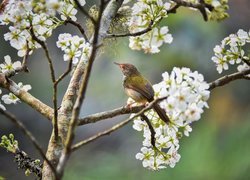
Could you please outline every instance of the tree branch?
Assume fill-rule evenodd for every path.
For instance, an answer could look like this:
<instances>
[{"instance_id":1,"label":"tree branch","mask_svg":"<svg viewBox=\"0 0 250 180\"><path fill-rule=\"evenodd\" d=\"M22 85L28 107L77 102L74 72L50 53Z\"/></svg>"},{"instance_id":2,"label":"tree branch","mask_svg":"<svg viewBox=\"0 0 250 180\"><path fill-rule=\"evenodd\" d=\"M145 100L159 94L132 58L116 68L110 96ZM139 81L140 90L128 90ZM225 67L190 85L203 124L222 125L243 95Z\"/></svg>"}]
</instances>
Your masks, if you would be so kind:
<instances>
[{"instance_id":1,"label":"tree branch","mask_svg":"<svg viewBox=\"0 0 250 180\"><path fill-rule=\"evenodd\" d=\"M247 70L239 72L224 76L210 83L209 84L209 90L212 90L217 87L222 86L231 82L232 81L239 79L245 79L246 75L250 74L250 69L247 69Z\"/></svg>"},{"instance_id":2,"label":"tree branch","mask_svg":"<svg viewBox=\"0 0 250 180\"><path fill-rule=\"evenodd\" d=\"M106 35L111 22L117 12L119 8L122 4L123 0L111 0L108 5L104 8L104 2L105 1L101 0L100 9L99 11L97 23L95 25L95 29L93 37L91 54L90 55L89 60L87 64L86 69L84 72L83 80L80 86L77 98L72 111L72 115L69 126L64 150L60 158L57 168L57 172L62 176L66 163L71 153L71 146L73 142L74 136L75 127L76 127L81 105L82 105L83 101L84 101L86 92L93 63L97 52L97 48L96 48Z\"/></svg>"},{"instance_id":3,"label":"tree branch","mask_svg":"<svg viewBox=\"0 0 250 180\"><path fill-rule=\"evenodd\" d=\"M149 103L148 106L145 107L137 113L134 116L127 119L115 125L109 129L108 129L93 136L85 140L81 141L71 147L72 151L74 151L87 144L105 135L107 135L113 132L129 123L129 122L135 118L140 116L145 112L153 107L154 104L167 98L168 97L161 97L163 98L158 98Z\"/></svg>"},{"instance_id":4,"label":"tree branch","mask_svg":"<svg viewBox=\"0 0 250 180\"><path fill-rule=\"evenodd\" d=\"M151 123L150 122L150 121L146 115L144 114L141 115L141 120L146 122L149 128L151 135L151 145L155 148L156 148L155 143L155 135L156 133Z\"/></svg>"},{"instance_id":5,"label":"tree branch","mask_svg":"<svg viewBox=\"0 0 250 180\"><path fill-rule=\"evenodd\" d=\"M29 93L21 89L20 88L15 82L10 79L7 80L4 74L2 73L0 73L0 87L7 89L9 91L19 98L22 102L24 102L40 113L45 117L50 120L54 119L53 118L53 109L36 98Z\"/></svg>"},{"instance_id":6,"label":"tree branch","mask_svg":"<svg viewBox=\"0 0 250 180\"><path fill-rule=\"evenodd\" d=\"M10 113L4 110L0 109L0 113L10 120L13 123L28 137L34 146L38 151L42 157L49 165L51 169L54 173L55 177L56 175L56 171L52 164L51 163L47 158L39 144L36 139L32 134L24 125L24 124L13 115Z\"/></svg>"},{"instance_id":7,"label":"tree branch","mask_svg":"<svg viewBox=\"0 0 250 180\"><path fill-rule=\"evenodd\" d=\"M111 110L107 111L101 112L87 116L81 119L80 118L78 122L78 126L79 126L91 123L95 123L100 121L106 119L114 117L118 115L134 113L136 113L143 109L146 106L142 105L141 106L129 107L125 106Z\"/></svg>"},{"instance_id":8,"label":"tree branch","mask_svg":"<svg viewBox=\"0 0 250 180\"><path fill-rule=\"evenodd\" d=\"M110 118L112 118L118 115L127 114L136 113L143 109L144 107L144 105L140 105L142 106L129 107L125 106L117 108L112 110L101 112L87 116L78 120L78 126L85 125L85 124L94 123ZM209 84L209 90L211 90L219 86L222 86L234 80L239 79L245 79L249 80L250 78L247 76L246 75L250 74L250 70L244 70L246 71L239 72L229 75L227 75L216 80L210 83Z\"/></svg>"},{"instance_id":9,"label":"tree branch","mask_svg":"<svg viewBox=\"0 0 250 180\"><path fill-rule=\"evenodd\" d=\"M168 11L169 15L171 13L176 13L176 11L179 7L183 6L184 7L191 7L199 10L202 15L204 20L207 21L208 19L207 13L206 12L206 8L210 11L211 11L215 8L213 6L204 2L204 0L200 0L200 4L199 2L198 4L185 1L181 0L172 0L177 4L174 6L169 10Z\"/></svg>"}]
</instances>

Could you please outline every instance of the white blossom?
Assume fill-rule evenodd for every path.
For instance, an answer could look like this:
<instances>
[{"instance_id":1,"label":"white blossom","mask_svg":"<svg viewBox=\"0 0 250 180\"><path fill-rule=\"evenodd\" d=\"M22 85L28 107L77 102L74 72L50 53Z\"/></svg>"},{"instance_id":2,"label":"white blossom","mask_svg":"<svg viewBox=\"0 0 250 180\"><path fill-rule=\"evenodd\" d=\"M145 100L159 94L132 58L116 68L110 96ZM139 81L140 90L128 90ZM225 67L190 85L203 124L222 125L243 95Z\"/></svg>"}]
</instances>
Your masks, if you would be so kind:
<instances>
[{"instance_id":1,"label":"white blossom","mask_svg":"<svg viewBox=\"0 0 250 180\"><path fill-rule=\"evenodd\" d=\"M66 61L72 60L73 64L76 65L79 61L79 59L83 60L86 63L90 55L91 49L91 47L89 43L85 42L84 38L82 38L78 36L72 36L72 35L68 33L64 33L59 35L58 40L56 43L58 48L62 48L60 49L65 52L64 53L63 57L65 62Z\"/></svg>"},{"instance_id":2,"label":"white blossom","mask_svg":"<svg viewBox=\"0 0 250 180\"><path fill-rule=\"evenodd\" d=\"M157 24L162 18L166 18L167 16L167 11L170 7L170 3L166 2L164 4L162 0L153 0L151 1L139 0L133 5L132 10L132 14L131 19L126 23L129 27L130 32L133 33L141 31L146 29L152 23ZM163 43L171 43L173 39L172 35L170 34L169 33L168 27L166 26L161 27L155 26L152 30L139 36L135 37L130 37L129 42L130 40L129 46L131 49L136 50L144 50L145 53L156 53L160 52L160 51L159 47L163 45Z\"/></svg>"},{"instance_id":3,"label":"white blossom","mask_svg":"<svg viewBox=\"0 0 250 180\"><path fill-rule=\"evenodd\" d=\"M6 104L16 104L19 100L19 98L14 95L15 94L10 93L8 94L3 95L1 99L2 99L2 101Z\"/></svg>"},{"instance_id":4,"label":"white blossom","mask_svg":"<svg viewBox=\"0 0 250 180\"><path fill-rule=\"evenodd\" d=\"M156 97L166 97L168 98L160 102L160 106L165 110L171 121L167 124L160 119L155 111L151 109L145 113L155 131L155 145L158 150L155 149L151 143L151 132L147 124L139 118L135 118L133 128L138 131L142 131L144 139L142 145L141 153L136 154L136 159L142 160L143 166L152 170L156 170L168 167L174 167L176 163L180 160L180 156L178 153L179 145L179 141L183 134L188 137L192 130L191 123L200 119L205 107L208 107L206 102L208 99L210 94L208 90L209 86L204 80L204 76L196 71L192 72L189 68L174 68L171 73L164 72L162 75L163 79L160 83L153 85Z\"/></svg>"},{"instance_id":5,"label":"white blossom","mask_svg":"<svg viewBox=\"0 0 250 180\"><path fill-rule=\"evenodd\" d=\"M11 71L16 70L16 69L21 67L21 62L19 61L15 61L17 62L12 63L11 58L9 55L5 55L7 56L4 56L5 63L1 64L0 63L0 68L1 72L6 73L4 72Z\"/></svg>"},{"instance_id":6,"label":"white blossom","mask_svg":"<svg viewBox=\"0 0 250 180\"><path fill-rule=\"evenodd\" d=\"M223 70L228 70L230 65L238 64L238 68L237 66L238 71L239 71L245 67L245 62L243 61L249 61L249 57L245 54L245 50L247 50L247 46L245 49L246 44L250 43L250 32L247 32L241 29L235 34L231 34L227 37L222 40L220 45L216 45L214 49L214 51L215 55L212 57L212 61L215 63L217 71L222 74Z\"/></svg>"}]
</instances>

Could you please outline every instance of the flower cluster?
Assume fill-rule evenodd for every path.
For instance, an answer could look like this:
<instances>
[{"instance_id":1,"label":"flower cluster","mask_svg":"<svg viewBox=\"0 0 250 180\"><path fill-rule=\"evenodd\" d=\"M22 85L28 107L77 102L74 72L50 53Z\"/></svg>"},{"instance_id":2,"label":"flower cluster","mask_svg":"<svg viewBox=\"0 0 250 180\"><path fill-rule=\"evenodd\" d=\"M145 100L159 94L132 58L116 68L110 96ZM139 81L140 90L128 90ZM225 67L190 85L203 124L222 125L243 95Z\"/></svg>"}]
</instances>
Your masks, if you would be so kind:
<instances>
[{"instance_id":1,"label":"flower cluster","mask_svg":"<svg viewBox=\"0 0 250 180\"><path fill-rule=\"evenodd\" d=\"M223 20L228 17L229 17L229 13L228 15L227 11L229 8L228 4L228 0L205 0L205 3L210 4L214 7L214 9L208 13L208 16L209 20L214 20L218 21Z\"/></svg>"},{"instance_id":2,"label":"flower cluster","mask_svg":"<svg viewBox=\"0 0 250 180\"><path fill-rule=\"evenodd\" d=\"M20 61L12 62L11 57L8 55L7 55L4 57L5 63L0 64L0 71L1 73L5 73L10 71L14 71L20 68L21 68L21 63ZM20 101L18 97L16 97L13 93L9 93L2 96L1 100L6 104L15 104ZM23 83L19 82L18 85L19 88L25 91L27 91L31 89L31 86L29 85L23 85ZM0 108L5 110L5 108L0 102ZM0 95L2 93L1 89L0 91Z\"/></svg>"},{"instance_id":3,"label":"flower cluster","mask_svg":"<svg viewBox=\"0 0 250 180\"><path fill-rule=\"evenodd\" d=\"M250 63L249 58L245 53L244 49L243 49L245 45L250 43L250 31L248 32L245 31L241 29L235 34L231 34L227 37L222 40L220 45L216 45L214 49L215 54L212 58L212 61L216 64L217 70L220 74L223 70L227 70L229 69L229 65L227 64L235 65L233 64L238 64L238 68L237 66L238 71L242 71L248 68L250 68L249 67L246 62Z\"/></svg>"},{"instance_id":4,"label":"flower cluster","mask_svg":"<svg viewBox=\"0 0 250 180\"><path fill-rule=\"evenodd\" d=\"M61 48L62 51L64 51L64 60L67 61L72 60L73 62L73 64L77 64L80 57L83 61L87 61L88 58L90 54L91 48L90 44L87 42L85 42L84 38L82 38L76 35L74 36L68 33L62 33L64 34L60 34L58 38L57 45L58 48Z\"/></svg>"},{"instance_id":5,"label":"flower cluster","mask_svg":"<svg viewBox=\"0 0 250 180\"><path fill-rule=\"evenodd\" d=\"M72 0L66 0L62 1L58 0L53 0L41 1L37 2L36 0L20 0L16 1L12 0L9 0L3 11L0 15L0 25L9 25L10 32L6 33L4 37L6 41L10 41L11 46L18 50L18 56L23 57L29 48L31 54L33 49L40 48L41 46L35 40L34 36L40 40L44 41L51 36L53 30L60 25L63 24L63 21L69 18L75 21L76 17L75 16L77 12L74 1ZM80 2L82 5L86 4L84 0ZM62 20L56 17L57 14L60 15Z\"/></svg>"},{"instance_id":6,"label":"flower cluster","mask_svg":"<svg viewBox=\"0 0 250 180\"><path fill-rule=\"evenodd\" d=\"M143 131L144 140L141 152L136 154L136 158L142 161L144 167L152 170L156 170L168 167L166 166L174 167L180 158L180 154L178 154L179 145L179 141L183 135L188 136L192 130L191 123L200 119L203 112L204 107L208 107L207 101L211 92L208 91L209 85L204 80L203 76L196 71L194 72L187 68L174 68L170 74L166 72L162 74L163 79L160 83L153 86L156 98L165 97L168 98L160 102L160 106L166 111L170 119L170 124L165 124L158 116L154 110L148 110L145 114L148 118L155 131L155 144L156 148L153 147L151 143L151 132L146 122L138 118L134 120L133 128L138 131Z\"/></svg>"},{"instance_id":7,"label":"flower cluster","mask_svg":"<svg viewBox=\"0 0 250 180\"><path fill-rule=\"evenodd\" d=\"M162 0L137 0L139 1L135 3L132 8L132 15L131 17L127 23L130 32L133 33L141 31L149 27L150 26L154 27L152 30L140 36L134 37L130 37L130 42L129 47L134 50L143 50L147 53L157 53L160 51L159 48L163 43L171 43L173 39L171 34L168 33L168 28L167 26L161 27L155 27L160 21L163 18L167 17L167 11L170 7L170 3L166 2L164 4Z\"/></svg>"}]
</instances>

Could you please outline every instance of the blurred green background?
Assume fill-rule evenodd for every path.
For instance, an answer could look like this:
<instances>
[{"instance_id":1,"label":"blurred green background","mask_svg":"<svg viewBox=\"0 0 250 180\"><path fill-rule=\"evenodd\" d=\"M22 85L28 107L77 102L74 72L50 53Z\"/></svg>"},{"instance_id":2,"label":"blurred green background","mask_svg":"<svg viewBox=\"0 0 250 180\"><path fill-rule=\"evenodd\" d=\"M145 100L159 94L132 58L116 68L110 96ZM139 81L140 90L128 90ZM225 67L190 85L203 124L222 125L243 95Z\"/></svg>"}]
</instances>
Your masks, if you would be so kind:
<instances>
[{"instance_id":1,"label":"blurred green background","mask_svg":"<svg viewBox=\"0 0 250 180\"><path fill-rule=\"evenodd\" d=\"M239 80L221 88L217 88L211 92L211 97L209 101L210 108L206 109L200 120L192 125L193 131L189 138L182 138L180 145L181 160L174 169L169 168L156 172L149 171L143 168L140 161L135 159L135 154L140 151L141 145L143 139L142 134L132 130L132 123L113 133L81 148L78 152L74 153L68 163L64 180L76 180L80 179L89 180L129 180L138 179L147 180L152 179L156 180L167 179L175 180L184 179L229 179L250 179L250 93L250 86L247 80ZM230 18L221 23L213 22L204 22L201 15L197 12L180 8L177 14L170 15L164 23L169 26L170 32L174 38L172 45L164 45L161 49L161 53L154 55L146 54L136 51L131 51L128 47L128 38L123 38L109 43L110 48L105 48L95 62L86 97L81 113L81 117L96 112L112 109L124 105L127 99L122 87L122 75L118 68L113 65L114 61L134 63L144 75L154 84L159 82L164 71L170 72L173 67L188 67L203 74L208 82L212 81L219 77L214 64L211 60L214 46L230 33L234 33L241 28L248 32L250 25L249 21L250 13L250 1L246 0L232 1L230 3ZM30 74L21 73L14 78L16 82L21 82L32 85L31 93L52 107L52 86L47 62L44 58L44 52L39 48L28 60ZM12 112L28 127L38 140L45 152L51 132L51 124L39 114L22 102L17 105L6 106ZM21 149L28 153L31 157L40 158L39 154L26 137L8 120L0 115L0 136L11 133L18 139ZM17 170L17 166L13 161L13 154L7 153L4 149L0 149L0 175L8 179L34 179L34 175L26 178L22 170ZM54 46L59 33L66 32L78 34L77 30L68 25L55 30L48 42L56 69L57 75L61 74L67 67L67 63L62 61L62 52ZM78 128L76 142L107 128L127 117L127 115ZM3 57L8 54L15 60L22 60L16 56L16 52L3 38L3 34L9 30L5 27L0 27L0 40L1 44L0 59L3 63ZM59 104L67 86L69 77L59 85ZM84 20L79 15L78 20ZM88 3L87 7L92 6ZM228 71L223 74L231 73Z\"/></svg>"}]
</instances>

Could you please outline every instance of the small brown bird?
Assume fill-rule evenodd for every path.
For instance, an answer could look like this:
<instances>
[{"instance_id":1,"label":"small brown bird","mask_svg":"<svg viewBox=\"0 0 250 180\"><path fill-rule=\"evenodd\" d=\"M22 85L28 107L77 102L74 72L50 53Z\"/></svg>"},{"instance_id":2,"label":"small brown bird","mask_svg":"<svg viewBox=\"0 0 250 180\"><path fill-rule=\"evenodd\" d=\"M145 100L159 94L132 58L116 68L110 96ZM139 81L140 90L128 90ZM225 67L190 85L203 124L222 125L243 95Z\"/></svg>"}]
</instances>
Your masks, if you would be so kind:
<instances>
[{"instance_id":1,"label":"small brown bird","mask_svg":"<svg viewBox=\"0 0 250 180\"><path fill-rule=\"evenodd\" d=\"M127 95L132 98L135 102L142 103L152 102L154 99L154 91L152 86L150 82L144 77L141 74L134 65L125 63L119 63L115 62L115 64L119 66L124 76L123 83L124 88ZM164 122L167 123L170 121L166 113L159 105L160 104L154 104L153 108Z\"/></svg>"}]
</instances>

